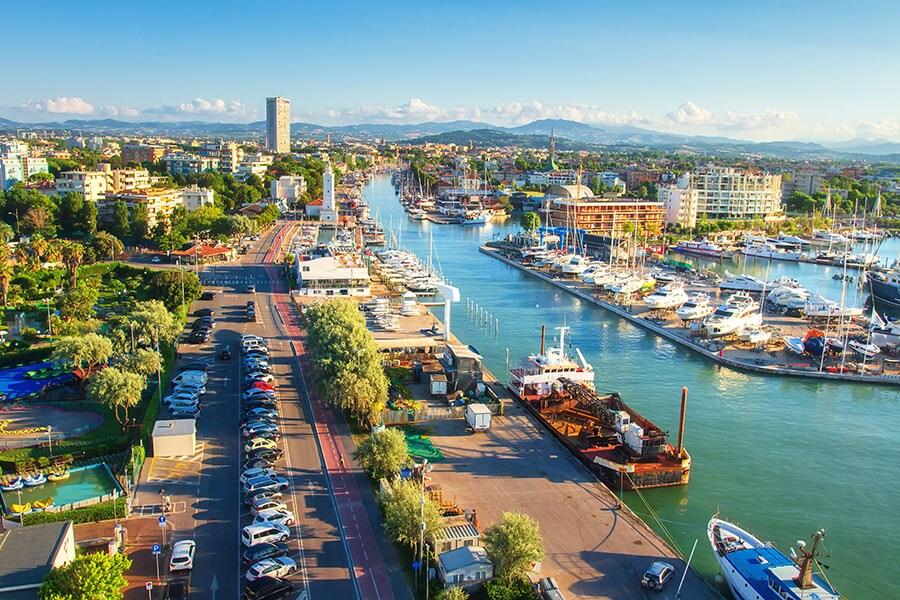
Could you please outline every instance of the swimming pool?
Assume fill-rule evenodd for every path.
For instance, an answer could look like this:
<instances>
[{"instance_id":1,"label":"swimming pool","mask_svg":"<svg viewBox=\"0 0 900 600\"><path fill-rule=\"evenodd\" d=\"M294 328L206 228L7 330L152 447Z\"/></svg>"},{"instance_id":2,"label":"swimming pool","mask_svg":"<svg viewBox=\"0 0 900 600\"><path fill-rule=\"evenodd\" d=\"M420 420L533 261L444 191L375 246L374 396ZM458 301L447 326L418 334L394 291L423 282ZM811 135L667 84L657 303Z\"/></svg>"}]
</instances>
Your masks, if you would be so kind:
<instances>
[{"instance_id":1,"label":"swimming pool","mask_svg":"<svg viewBox=\"0 0 900 600\"><path fill-rule=\"evenodd\" d=\"M70 469L70 476L68 480L60 482L48 482L42 485L34 487L24 487L17 491L2 491L3 508L8 514L11 504L32 504L36 501L43 501L49 497L53 497L53 505L58 509L74 508L79 506L66 506L74 504L82 506L93 504L109 498L113 495L120 495L123 490L105 463L94 465Z\"/></svg>"}]
</instances>

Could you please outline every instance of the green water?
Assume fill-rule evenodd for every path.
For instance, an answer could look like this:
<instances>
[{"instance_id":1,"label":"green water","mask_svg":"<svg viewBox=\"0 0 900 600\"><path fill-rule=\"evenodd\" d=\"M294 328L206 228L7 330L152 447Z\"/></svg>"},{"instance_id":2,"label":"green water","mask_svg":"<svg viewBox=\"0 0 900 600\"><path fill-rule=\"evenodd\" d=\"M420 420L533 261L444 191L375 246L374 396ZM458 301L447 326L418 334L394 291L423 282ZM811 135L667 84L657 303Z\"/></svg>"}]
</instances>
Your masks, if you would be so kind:
<instances>
[{"instance_id":1,"label":"green water","mask_svg":"<svg viewBox=\"0 0 900 600\"><path fill-rule=\"evenodd\" d=\"M68 480L60 482L48 482L42 485L34 487L24 487L17 491L2 491L4 506L9 507L13 504L33 503L52 497L55 506L60 506L85 500L120 491L120 486L110 474L106 466L101 464L88 467L69 470L70 476Z\"/></svg>"},{"instance_id":2,"label":"green water","mask_svg":"<svg viewBox=\"0 0 900 600\"><path fill-rule=\"evenodd\" d=\"M478 252L482 242L518 228L517 224L474 226L442 226L407 219L386 176L377 178L367 187L366 197L387 229L391 221L403 245L427 260L432 239L443 275L462 293L463 301L453 307L452 332L481 351L490 370L505 381L507 347L511 367L539 348L540 325L545 324L551 337L555 327L565 323L572 327L572 350L578 346L595 369L598 389L619 391L627 403L674 435L677 430L681 386L689 387L685 444L694 461L689 486L625 494L626 503L659 531L662 524L686 556L699 538L693 565L711 579L718 570L705 536L707 521L716 511L785 549L821 528L827 529L828 577L847 598L900 598L900 580L893 575L892 560L900 554L900 539L892 528L900 523L900 457L893 447L897 440L899 388L808 381L746 374L724 369L565 292ZM830 296L839 298L840 282L833 280L824 266L788 264L775 267ZM465 310L468 297L499 320L499 333L490 331ZM881 252L896 255L896 240L890 241ZM650 519L651 508L659 522Z\"/></svg>"}]
</instances>

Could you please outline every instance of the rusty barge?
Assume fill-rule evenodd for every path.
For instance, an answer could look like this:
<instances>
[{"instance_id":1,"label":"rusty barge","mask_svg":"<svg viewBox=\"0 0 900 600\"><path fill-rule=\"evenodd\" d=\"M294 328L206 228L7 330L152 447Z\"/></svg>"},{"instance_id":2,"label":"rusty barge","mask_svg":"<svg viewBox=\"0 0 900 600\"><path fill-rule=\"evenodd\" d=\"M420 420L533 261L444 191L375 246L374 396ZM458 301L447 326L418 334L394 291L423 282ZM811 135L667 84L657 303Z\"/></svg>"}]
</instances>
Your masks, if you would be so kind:
<instances>
[{"instance_id":1,"label":"rusty barge","mask_svg":"<svg viewBox=\"0 0 900 600\"><path fill-rule=\"evenodd\" d=\"M632 490L688 484L692 459L683 444L687 389L682 390L681 412L677 445L669 444L668 433L627 405L617 393L599 393L594 390L592 370L578 351L581 364L571 361L564 353L564 336L567 328L560 328L560 345L544 353L544 332L542 327L540 354L531 356L524 368L511 369L508 387L529 412L533 415L575 456L603 480L610 488Z\"/></svg>"}]
</instances>

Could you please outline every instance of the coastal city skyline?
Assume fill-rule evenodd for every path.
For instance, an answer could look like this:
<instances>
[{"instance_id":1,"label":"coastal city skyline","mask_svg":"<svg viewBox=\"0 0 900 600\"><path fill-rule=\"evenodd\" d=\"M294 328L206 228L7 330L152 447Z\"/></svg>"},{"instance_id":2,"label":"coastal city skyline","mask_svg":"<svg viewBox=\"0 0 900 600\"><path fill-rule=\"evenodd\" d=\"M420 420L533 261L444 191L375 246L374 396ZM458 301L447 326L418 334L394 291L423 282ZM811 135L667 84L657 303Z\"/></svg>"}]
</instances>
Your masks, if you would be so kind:
<instances>
[{"instance_id":1,"label":"coastal city skyline","mask_svg":"<svg viewBox=\"0 0 900 600\"><path fill-rule=\"evenodd\" d=\"M757 2L753 10L696 2L671 6L661 3L607 5L602 12L583 4L494 3L487 7L464 2L423 10L412 3L391 3L391 10L350 1L340 8L281 6L280 21L298 24L297 36L270 36L261 56L251 51L267 15L224 9L213 14L202 6L177 6L177 20L168 9L141 15L136 28L154 34L154 51L146 53L133 43L133 29L115 26L132 20L139 9L126 6L74 9L65 4L50 2L41 45L31 47L31 61L5 61L0 67L2 79L16 82L0 91L0 117L22 123L111 118L127 121L214 121L244 123L265 120L265 96L278 95L293 100L292 121L328 125L442 122L461 120L511 127L540 119L568 119L598 126L638 127L659 132L756 140L844 140L855 138L900 140L900 115L891 101L900 86L889 74L897 71L898 42L884 30L900 15L895 5L870 1L859 6L821 5L810 15L805 8ZM214 62L182 61L187 50L180 41L205 28L223 39L247 39L247 44L217 44ZM66 28L104 30L103 41L68 44ZM68 68L54 68L52 78L31 66L65 54ZM27 45L31 32L24 28L7 33L10 46ZM21 22L26 8L7 7L11 22ZM434 37L428 31L435 25L456 34ZM106 85L105 74L115 71L118 85ZM868 10L879 19L859 19Z\"/></svg>"}]
</instances>

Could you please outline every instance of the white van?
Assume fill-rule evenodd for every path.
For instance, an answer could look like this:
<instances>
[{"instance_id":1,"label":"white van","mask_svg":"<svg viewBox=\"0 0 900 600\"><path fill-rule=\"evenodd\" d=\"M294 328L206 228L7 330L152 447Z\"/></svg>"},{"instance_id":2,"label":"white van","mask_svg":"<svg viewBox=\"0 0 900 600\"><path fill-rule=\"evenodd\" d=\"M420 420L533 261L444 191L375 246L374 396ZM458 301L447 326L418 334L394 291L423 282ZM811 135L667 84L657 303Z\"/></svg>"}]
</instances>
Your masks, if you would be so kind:
<instances>
[{"instance_id":1,"label":"white van","mask_svg":"<svg viewBox=\"0 0 900 600\"><path fill-rule=\"evenodd\" d=\"M171 380L174 385L182 383L200 383L204 385L208 382L208 377L206 373L201 371L184 371L176 376Z\"/></svg>"},{"instance_id":2,"label":"white van","mask_svg":"<svg viewBox=\"0 0 900 600\"><path fill-rule=\"evenodd\" d=\"M290 536L290 529L286 526L273 523L254 523L243 528L241 537L243 545L246 547L264 543L285 542Z\"/></svg>"}]
</instances>

